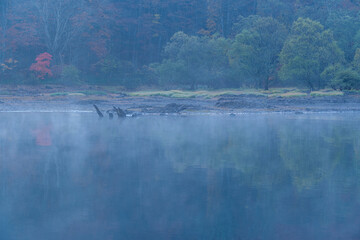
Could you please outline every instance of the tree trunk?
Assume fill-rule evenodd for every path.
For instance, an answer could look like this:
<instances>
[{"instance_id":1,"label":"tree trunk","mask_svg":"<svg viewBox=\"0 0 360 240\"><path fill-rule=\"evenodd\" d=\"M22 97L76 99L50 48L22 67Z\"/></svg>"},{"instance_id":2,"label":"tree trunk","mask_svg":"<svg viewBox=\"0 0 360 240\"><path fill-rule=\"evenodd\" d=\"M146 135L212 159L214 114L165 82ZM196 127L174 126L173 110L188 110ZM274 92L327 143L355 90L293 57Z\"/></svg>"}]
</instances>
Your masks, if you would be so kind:
<instances>
[{"instance_id":1,"label":"tree trunk","mask_svg":"<svg viewBox=\"0 0 360 240\"><path fill-rule=\"evenodd\" d=\"M190 90L195 90L195 81L192 81Z\"/></svg>"},{"instance_id":2,"label":"tree trunk","mask_svg":"<svg viewBox=\"0 0 360 240\"><path fill-rule=\"evenodd\" d=\"M264 86L264 90L267 90L265 91L269 90L269 77L268 75L265 79Z\"/></svg>"},{"instance_id":3,"label":"tree trunk","mask_svg":"<svg viewBox=\"0 0 360 240\"><path fill-rule=\"evenodd\" d=\"M7 14L8 2L7 0L3 0L1 4L0 3L1 15L1 27L2 31L1 36L2 40L1 45L0 59L0 63L4 62L6 58L6 44L7 20Z\"/></svg>"}]
</instances>

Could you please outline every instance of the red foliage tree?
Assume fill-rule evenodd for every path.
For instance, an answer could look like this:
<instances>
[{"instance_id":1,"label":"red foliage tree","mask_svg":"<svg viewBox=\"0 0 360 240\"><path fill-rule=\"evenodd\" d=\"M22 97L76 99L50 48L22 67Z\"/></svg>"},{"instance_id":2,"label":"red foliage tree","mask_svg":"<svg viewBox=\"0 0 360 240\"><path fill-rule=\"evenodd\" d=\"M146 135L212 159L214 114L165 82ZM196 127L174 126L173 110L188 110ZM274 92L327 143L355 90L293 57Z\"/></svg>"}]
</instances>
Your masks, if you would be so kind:
<instances>
[{"instance_id":1,"label":"red foliage tree","mask_svg":"<svg viewBox=\"0 0 360 240\"><path fill-rule=\"evenodd\" d=\"M36 77L40 79L44 79L46 75L51 76L53 75L50 69L49 70L51 59L52 61L52 55L46 52L37 56L35 60L36 62L31 65L30 70L35 72L36 73Z\"/></svg>"}]
</instances>

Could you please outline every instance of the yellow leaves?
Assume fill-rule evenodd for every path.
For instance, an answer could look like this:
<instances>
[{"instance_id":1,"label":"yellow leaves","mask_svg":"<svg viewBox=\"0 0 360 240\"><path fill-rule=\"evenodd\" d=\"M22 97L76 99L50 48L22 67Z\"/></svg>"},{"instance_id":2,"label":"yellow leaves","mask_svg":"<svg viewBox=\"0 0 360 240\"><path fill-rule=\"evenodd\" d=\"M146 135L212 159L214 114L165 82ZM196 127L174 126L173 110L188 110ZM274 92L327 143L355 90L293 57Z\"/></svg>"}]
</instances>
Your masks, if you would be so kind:
<instances>
[{"instance_id":1,"label":"yellow leaves","mask_svg":"<svg viewBox=\"0 0 360 240\"><path fill-rule=\"evenodd\" d=\"M14 59L10 58L5 61L5 62L10 64L14 63L15 65L18 61Z\"/></svg>"},{"instance_id":2,"label":"yellow leaves","mask_svg":"<svg viewBox=\"0 0 360 240\"><path fill-rule=\"evenodd\" d=\"M18 61L14 59L10 58L6 60L5 59L4 63L2 63L0 64L0 68L3 72L8 70L8 71L12 70L16 67L16 63L18 63Z\"/></svg>"},{"instance_id":3,"label":"yellow leaves","mask_svg":"<svg viewBox=\"0 0 360 240\"><path fill-rule=\"evenodd\" d=\"M15 59L10 58L5 61L5 62L11 64L15 64L19 62Z\"/></svg>"},{"instance_id":4,"label":"yellow leaves","mask_svg":"<svg viewBox=\"0 0 360 240\"><path fill-rule=\"evenodd\" d=\"M0 64L0 66L1 66L3 71L8 70L10 70L13 69L8 66L4 64Z\"/></svg>"},{"instance_id":5,"label":"yellow leaves","mask_svg":"<svg viewBox=\"0 0 360 240\"><path fill-rule=\"evenodd\" d=\"M159 21L161 17L161 15L159 14L154 14L154 19L152 21L153 24L160 24L160 21Z\"/></svg>"}]
</instances>

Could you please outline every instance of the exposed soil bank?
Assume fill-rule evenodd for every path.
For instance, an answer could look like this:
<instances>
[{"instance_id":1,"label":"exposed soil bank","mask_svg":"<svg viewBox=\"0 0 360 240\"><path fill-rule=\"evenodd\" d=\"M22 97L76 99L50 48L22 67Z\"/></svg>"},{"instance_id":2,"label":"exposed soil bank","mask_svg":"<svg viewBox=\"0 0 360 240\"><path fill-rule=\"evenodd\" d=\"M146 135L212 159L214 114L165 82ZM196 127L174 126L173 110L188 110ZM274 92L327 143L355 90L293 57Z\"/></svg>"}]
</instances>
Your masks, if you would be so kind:
<instances>
[{"instance_id":1,"label":"exposed soil bank","mask_svg":"<svg viewBox=\"0 0 360 240\"><path fill-rule=\"evenodd\" d=\"M289 112L302 113L309 112L360 111L360 95L326 96L278 97L272 97L252 95L227 95L211 98L173 98L156 96L146 97L135 97L119 92L114 92L103 94L99 94L95 91L86 89L87 94L78 93L76 94L60 94L59 90L67 91L68 89L61 88L57 89L53 87L29 88L20 87L11 89L0 89L3 91L0 95L0 111L92 111L96 112L92 105L96 104L103 110L111 109L114 105L125 110L127 114L170 114L211 113L231 113L254 112Z\"/></svg>"}]
</instances>

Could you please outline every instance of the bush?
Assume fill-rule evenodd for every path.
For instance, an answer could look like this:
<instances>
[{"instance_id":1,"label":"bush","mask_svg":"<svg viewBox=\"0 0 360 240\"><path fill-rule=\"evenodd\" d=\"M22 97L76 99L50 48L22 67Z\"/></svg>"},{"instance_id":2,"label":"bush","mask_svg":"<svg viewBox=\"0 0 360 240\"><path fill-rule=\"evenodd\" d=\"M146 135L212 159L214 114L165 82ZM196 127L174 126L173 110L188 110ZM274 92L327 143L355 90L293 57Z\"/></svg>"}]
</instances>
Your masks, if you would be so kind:
<instances>
[{"instance_id":1,"label":"bush","mask_svg":"<svg viewBox=\"0 0 360 240\"><path fill-rule=\"evenodd\" d=\"M110 57L108 57L100 61L99 66L100 64L100 70L102 74L108 78L112 79L115 76L120 72L120 62L116 58Z\"/></svg>"},{"instance_id":2,"label":"bush","mask_svg":"<svg viewBox=\"0 0 360 240\"><path fill-rule=\"evenodd\" d=\"M347 68L347 69L339 71L336 75L336 76L331 82L331 87L335 90L356 90L360 89L360 77L359 73L350 68Z\"/></svg>"},{"instance_id":3,"label":"bush","mask_svg":"<svg viewBox=\"0 0 360 240\"><path fill-rule=\"evenodd\" d=\"M73 65L67 65L63 67L61 74L61 79L60 79L62 84L68 84L72 85L75 84L75 85L80 83L80 72L77 67L76 67Z\"/></svg>"},{"instance_id":4,"label":"bush","mask_svg":"<svg viewBox=\"0 0 360 240\"><path fill-rule=\"evenodd\" d=\"M327 86L331 86L337 77L338 74L346 69L344 65L337 63L339 64L334 64L329 66L322 72L320 76L321 76L322 82Z\"/></svg>"},{"instance_id":5,"label":"bush","mask_svg":"<svg viewBox=\"0 0 360 240\"><path fill-rule=\"evenodd\" d=\"M160 84L170 86L175 85L193 89L199 86L219 87L226 77L226 71L229 67L229 61L227 55L230 46L229 41L223 38L217 37L212 38L206 37L189 36L182 32L177 32L172 38L165 48L165 59L160 63L151 65L158 77Z\"/></svg>"},{"instance_id":6,"label":"bush","mask_svg":"<svg viewBox=\"0 0 360 240\"><path fill-rule=\"evenodd\" d=\"M102 79L102 83L105 84L112 84L123 85L126 87L130 86L132 89L136 84L134 79L138 75L139 69L138 71L132 62L128 61L120 60L114 57L110 56L108 56L100 61L97 65L99 66L100 70L100 71L105 78L106 79Z\"/></svg>"},{"instance_id":7,"label":"bush","mask_svg":"<svg viewBox=\"0 0 360 240\"><path fill-rule=\"evenodd\" d=\"M181 60L177 61L166 59L160 64L151 64L150 67L154 69L155 74L158 76L159 80L159 85L163 85L161 86L168 85L166 86L173 85L177 85L175 84L183 85L190 84L190 82L187 82L191 79L190 78L187 74L188 74L185 63Z\"/></svg>"}]
</instances>

